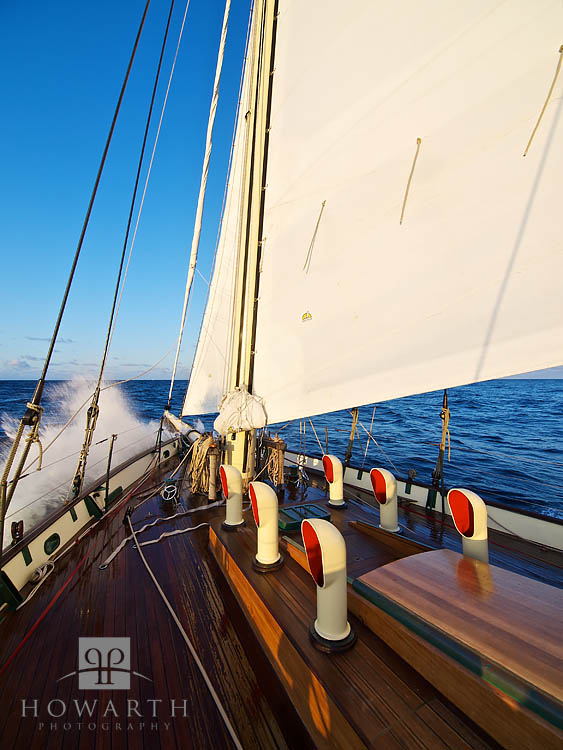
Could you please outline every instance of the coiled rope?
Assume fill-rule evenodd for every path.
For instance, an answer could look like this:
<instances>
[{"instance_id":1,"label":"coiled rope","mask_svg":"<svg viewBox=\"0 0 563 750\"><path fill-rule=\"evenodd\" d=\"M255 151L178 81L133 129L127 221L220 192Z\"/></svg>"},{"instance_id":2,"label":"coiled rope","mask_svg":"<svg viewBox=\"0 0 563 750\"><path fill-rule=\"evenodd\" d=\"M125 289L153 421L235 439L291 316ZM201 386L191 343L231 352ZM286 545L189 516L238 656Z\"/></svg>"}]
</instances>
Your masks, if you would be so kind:
<instances>
[{"instance_id":1,"label":"coiled rope","mask_svg":"<svg viewBox=\"0 0 563 750\"><path fill-rule=\"evenodd\" d=\"M214 441L212 435L202 435L193 445L193 452L191 466L191 490L193 494L209 492L209 469L208 452Z\"/></svg>"}]
</instances>

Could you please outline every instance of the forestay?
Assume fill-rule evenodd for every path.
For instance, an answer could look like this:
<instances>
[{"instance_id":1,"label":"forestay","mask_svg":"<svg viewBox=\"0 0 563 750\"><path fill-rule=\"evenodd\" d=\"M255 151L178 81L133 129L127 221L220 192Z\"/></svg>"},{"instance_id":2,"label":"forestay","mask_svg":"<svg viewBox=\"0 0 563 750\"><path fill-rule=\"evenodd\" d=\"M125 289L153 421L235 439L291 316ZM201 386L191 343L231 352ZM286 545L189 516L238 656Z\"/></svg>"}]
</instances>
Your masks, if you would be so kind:
<instances>
[{"instance_id":1,"label":"forestay","mask_svg":"<svg viewBox=\"0 0 563 750\"><path fill-rule=\"evenodd\" d=\"M277 30L253 392L264 398L270 423L563 363L563 297L559 290L563 269L559 186L563 151L562 82L560 78L527 157L522 155L553 78L563 29L563 7L558 0L538 3L483 0L381 3L368 0L350 5L323 2L291 3L280 0ZM212 402L192 399L184 413L217 410L216 391ZM419 137L421 142L402 223L398 223ZM204 324L207 339L214 319L224 322L212 300ZM204 336L198 350L195 367L211 346ZM193 374L203 381L213 370L201 368ZM234 220L228 218L222 233L235 232ZM217 325L211 339L219 344Z\"/></svg>"}]
</instances>

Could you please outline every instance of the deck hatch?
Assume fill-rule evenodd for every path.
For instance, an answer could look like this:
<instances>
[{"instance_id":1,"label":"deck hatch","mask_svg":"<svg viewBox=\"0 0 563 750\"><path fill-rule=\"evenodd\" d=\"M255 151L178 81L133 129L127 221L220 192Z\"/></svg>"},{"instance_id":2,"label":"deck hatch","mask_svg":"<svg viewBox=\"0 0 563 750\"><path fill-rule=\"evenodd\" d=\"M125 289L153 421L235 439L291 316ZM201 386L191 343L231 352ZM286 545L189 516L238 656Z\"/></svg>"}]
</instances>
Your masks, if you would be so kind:
<instances>
[{"instance_id":1,"label":"deck hatch","mask_svg":"<svg viewBox=\"0 0 563 750\"><path fill-rule=\"evenodd\" d=\"M303 520L311 518L316 518L330 521L330 514L325 508L310 503L283 509L279 511L278 524L279 528L285 531L291 531L299 529Z\"/></svg>"}]
</instances>

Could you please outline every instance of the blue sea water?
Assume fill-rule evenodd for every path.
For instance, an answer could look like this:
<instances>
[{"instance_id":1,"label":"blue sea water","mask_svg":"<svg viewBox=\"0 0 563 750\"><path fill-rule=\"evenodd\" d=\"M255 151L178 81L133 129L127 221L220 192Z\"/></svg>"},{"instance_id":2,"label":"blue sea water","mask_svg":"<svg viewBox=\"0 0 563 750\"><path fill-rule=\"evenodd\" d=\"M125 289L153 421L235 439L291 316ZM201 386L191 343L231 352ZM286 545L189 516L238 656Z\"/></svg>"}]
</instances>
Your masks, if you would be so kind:
<instances>
[{"instance_id":1,"label":"blue sea water","mask_svg":"<svg viewBox=\"0 0 563 750\"><path fill-rule=\"evenodd\" d=\"M446 487L459 486L473 489L485 499L563 519L563 380L530 380L504 379L450 389L448 393L450 410L451 460L444 465ZM434 392L385 402L376 406L372 432L380 447L370 441L366 456L366 434L361 427L353 449L352 464L368 469L374 466L387 467L403 478L413 468L419 481L430 482L436 460L441 433L442 392ZM169 385L167 381L138 380L119 386L136 418L146 422L159 419L166 404ZM312 421L324 450L326 425L330 451L343 457L348 443L351 421L349 411L338 412L314 417ZM0 381L0 415L20 419L36 383L29 381ZM298 422L271 427L272 432L278 431L292 450L304 447L309 454L320 455L320 449L309 420L305 420L305 433ZM178 414L187 382L179 381L175 386L171 410ZM373 413L373 405L360 407L360 422L369 430ZM57 404L52 404L46 419L57 423ZM207 429L212 426L213 416L200 417ZM0 444L9 442L4 431L0 428ZM55 384L48 384L44 402L49 403L49 388Z\"/></svg>"}]
</instances>

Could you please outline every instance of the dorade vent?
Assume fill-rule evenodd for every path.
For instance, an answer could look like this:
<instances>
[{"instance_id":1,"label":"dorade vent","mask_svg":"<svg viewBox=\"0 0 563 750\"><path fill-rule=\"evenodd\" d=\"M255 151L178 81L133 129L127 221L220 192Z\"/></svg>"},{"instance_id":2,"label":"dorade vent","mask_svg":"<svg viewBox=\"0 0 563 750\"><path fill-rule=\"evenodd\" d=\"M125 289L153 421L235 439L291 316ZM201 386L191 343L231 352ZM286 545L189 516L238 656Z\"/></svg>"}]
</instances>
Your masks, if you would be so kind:
<instances>
[{"instance_id":1,"label":"dorade vent","mask_svg":"<svg viewBox=\"0 0 563 750\"><path fill-rule=\"evenodd\" d=\"M488 538L487 511L485 503L477 494L470 490L457 488L450 490L447 497L455 527L462 537L463 554L488 563Z\"/></svg>"},{"instance_id":2,"label":"dorade vent","mask_svg":"<svg viewBox=\"0 0 563 750\"><path fill-rule=\"evenodd\" d=\"M474 514L472 505L465 493L459 490L453 490L449 493L448 498L455 526L460 534L467 537L472 537L474 533Z\"/></svg>"},{"instance_id":3,"label":"dorade vent","mask_svg":"<svg viewBox=\"0 0 563 750\"><path fill-rule=\"evenodd\" d=\"M234 531L246 525L242 515L242 476L239 470L233 466L227 465L221 465L219 471L221 485L226 507L226 516L221 528L227 531Z\"/></svg>"},{"instance_id":4,"label":"dorade vent","mask_svg":"<svg viewBox=\"0 0 563 750\"><path fill-rule=\"evenodd\" d=\"M328 482L332 483L334 479L334 476L332 463L331 456L325 454L322 459L324 471L325 471L325 476Z\"/></svg>"},{"instance_id":5,"label":"dorade vent","mask_svg":"<svg viewBox=\"0 0 563 750\"><path fill-rule=\"evenodd\" d=\"M387 500L387 485L383 474L380 469L373 468L370 473L370 477L375 498L382 505L386 504Z\"/></svg>"},{"instance_id":6,"label":"dorade vent","mask_svg":"<svg viewBox=\"0 0 563 750\"><path fill-rule=\"evenodd\" d=\"M302 525L302 535L311 574L317 586L322 587L324 584L324 579L322 561L322 553L320 543L318 537L312 524L308 522L304 521Z\"/></svg>"},{"instance_id":7,"label":"dorade vent","mask_svg":"<svg viewBox=\"0 0 563 750\"><path fill-rule=\"evenodd\" d=\"M328 504L331 508L338 508L342 509L346 507L344 500L343 485L343 468L342 463L337 456L330 454L325 454L322 459L325 476L329 485L329 494L330 498Z\"/></svg>"},{"instance_id":8,"label":"dorade vent","mask_svg":"<svg viewBox=\"0 0 563 750\"><path fill-rule=\"evenodd\" d=\"M370 472L370 477L374 495L380 507L380 528L395 533L400 533L400 528L398 521L397 484L395 477L390 471L382 468L372 468Z\"/></svg>"},{"instance_id":9,"label":"dorade vent","mask_svg":"<svg viewBox=\"0 0 563 750\"><path fill-rule=\"evenodd\" d=\"M317 615L309 630L310 639L314 646L325 653L346 650L355 644L356 636L347 619L346 543L340 531L330 522L322 519L304 519L301 526L301 532L311 574L317 588Z\"/></svg>"},{"instance_id":10,"label":"dorade vent","mask_svg":"<svg viewBox=\"0 0 563 750\"><path fill-rule=\"evenodd\" d=\"M249 493L251 501L251 505L254 519L256 525L259 529L260 525L258 506L255 489L252 483L249 489Z\"/></svg>"},{"instance_id":11,"label":"dorade vent","mask_svg":"<svg viewBox=\"0 0 563 750\"><path fill-rule=\"evenodd\" d=\"M252 564L256 572L265 573L277 570L283 565L283 558L279 552L278 519L278 498L271 486L261 482L250 482L249 492L253 514L257 529L257 552Z\"/></svg>"}]
</instances>

